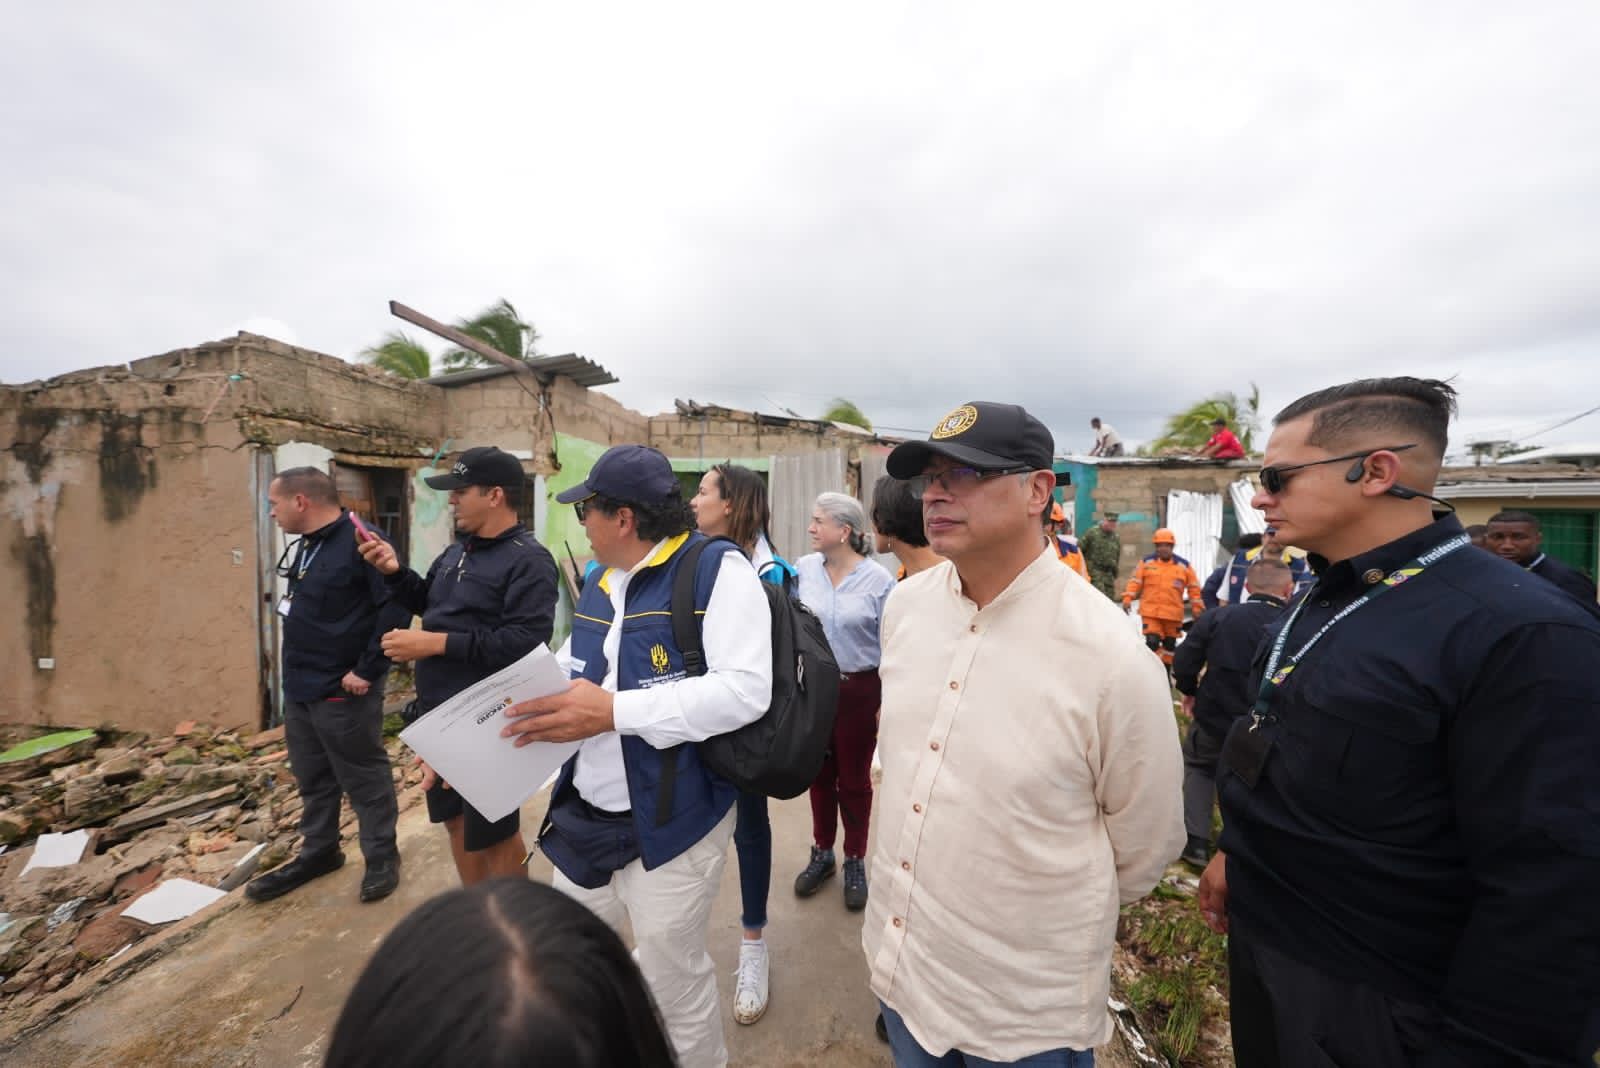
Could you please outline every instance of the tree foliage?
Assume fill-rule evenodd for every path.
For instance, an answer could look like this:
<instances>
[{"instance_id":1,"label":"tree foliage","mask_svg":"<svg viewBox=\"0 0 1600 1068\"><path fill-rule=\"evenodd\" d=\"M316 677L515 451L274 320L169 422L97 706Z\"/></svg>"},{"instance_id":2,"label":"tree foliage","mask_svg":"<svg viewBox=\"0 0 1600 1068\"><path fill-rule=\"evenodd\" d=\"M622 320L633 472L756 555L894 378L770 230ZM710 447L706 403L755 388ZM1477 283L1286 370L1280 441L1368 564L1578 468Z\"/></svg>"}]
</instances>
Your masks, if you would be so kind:
<instances>
[{"instance_id":1,"label":"tree foliage","mask_svg":"<svg viewBox=\"0 0 1600 1068\"><path fill-rule=\"evenodd\" d=\"M374 366L404 378L413 379L425 379L432 374L430 353L423 345L403 332L397 330L388 332L378 344L363 351L362 359Z\"/></svg>"},{"instance_id":2,"label":"tree foliage","mask_svg":"<svg viewBox=\"0 0 1600 1068\"><path fill-rule=\"evenodd\" d=\"M860 427L868 431L872 431L872 424L854 403L842 397L833 399L829 408L821 417L822 421L836 422Z\"/></svg>"},{"instance_id":3,"label":"tree foliage","mask_svg":"<svg viewBox=\"0 0 1600 1068\"><path fill-rule=\"evenodd\" d=\"M1214 432L1212 420L1223 419L1240 440L1247 454L1254 452L1254 439L1259 429L1260 388L1252 382L1249 395L1242 397L1232 392L1219 393L1195 403L1168 418L1161 435L1139 449L1141 454L1149 455L1200 450Z\"/></svg>"},{"instance_id":4,"label":"tree foliage","mask_svg":"<svg viewBox=\"0 0 1600 1068\"><path fill-rule=\"evenodd\" d=\"M503 298L470 318L458 320L454 325L460 331L513 358L526 360L537 355L536 343L540 336L533 325L523 320L509 301ZM477 367L495 365L478 353L454 346L444 353L441 362L444 373L452 373Z\"/></svg>"}]
</instances>

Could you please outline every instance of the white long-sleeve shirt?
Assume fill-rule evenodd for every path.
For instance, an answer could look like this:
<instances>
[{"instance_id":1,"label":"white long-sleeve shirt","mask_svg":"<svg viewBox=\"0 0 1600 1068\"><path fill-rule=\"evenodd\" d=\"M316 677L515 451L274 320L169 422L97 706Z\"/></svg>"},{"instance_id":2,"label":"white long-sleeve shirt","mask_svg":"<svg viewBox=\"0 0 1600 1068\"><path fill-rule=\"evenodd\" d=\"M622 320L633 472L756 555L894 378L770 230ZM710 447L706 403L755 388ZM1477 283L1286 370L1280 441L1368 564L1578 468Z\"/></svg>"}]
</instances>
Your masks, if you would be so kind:
<instances>
[{"instance_id":1,"label":"white long-sleeve shirt","mask_svg":"<svg viewBox=\"0 0 1600 1068\"><path fill-rule=\"evenodd\" d=\"M903 1016L918 1044L938 1055L953 1048L1002 1063L1053 1048L1090 1049L1106 1040L1112 1028L1106 1006L1118 907L1147 893L1183 845L1180 746L1162 668L1110 602L1062 566L1048 548L982 610L964 595L956 568L948 561L902 582L889 599L884 619L880 742L883 770L863 940L873 992Z\"/></svg>"},{"instance_id":2,"label":"white long-sleeve shirt","mask_svg":"<svg viewBox=\"0 0 1600 1068\"><path fill-rule=\"evenodd\" d=\"M659 750L725 733L761 718L771 702L771 622L767 598L751 564L741 553L728 552L723 556L703 620L702 638L707 665L706 674L646 688L617 692L617 666L626 596L631 580L663 550L665 543L658 543L631 572L611 571L609 581L614 616L603 643L608 668L602 687L614 693L614 730L583 741L578 753L573 782L582 798L599 809L616 812L632 809L623 760L621 735L634 734ZM562 663L571 663L570 637L559 654Z\"/></svg>"}]
</instances>

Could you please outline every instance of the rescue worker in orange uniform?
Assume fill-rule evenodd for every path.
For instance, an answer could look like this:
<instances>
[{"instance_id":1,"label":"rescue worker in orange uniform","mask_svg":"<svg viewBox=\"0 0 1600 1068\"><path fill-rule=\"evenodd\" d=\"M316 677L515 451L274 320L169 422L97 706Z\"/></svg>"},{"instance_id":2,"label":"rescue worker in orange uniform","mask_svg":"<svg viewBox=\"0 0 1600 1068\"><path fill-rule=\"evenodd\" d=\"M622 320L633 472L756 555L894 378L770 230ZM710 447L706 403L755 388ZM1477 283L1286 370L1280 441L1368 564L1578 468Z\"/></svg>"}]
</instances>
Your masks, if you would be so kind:
<instances>
[{"instance_id":1,"label":"rescue worker in orange uniform","mask_svg":"<svg viewBox=\"0 0 1600 1068\"><path fill-rule=\"evenodd\" d=\"M1063 532L1066 520L1061 504L1056 502L1045 515L1046 537L1062 562L1076 571L1087 580L1089 579L1087 568L1080 546L1075 538Z\"/></svg>"},{"instance_id":2,"label":"rescue worker in orange uniform","mask_svg":"<svg viewBox=\"0 0 1600 1068\"><path fill-rule=\"evenodd\" d=\"M1194 568L1184 559L1175 554L1175 535L1170 529L1160 528L1153 535L1154 553L1144 558L1137 567L1123 595L1124 611L1130 611L1133 600L1140 599L1140 611L1146 643L1169 666L1185 616L1184 595L1187 591L1192 610L1197 617L1203 610L1201 585Z\"/></svg>"}]
</instances>

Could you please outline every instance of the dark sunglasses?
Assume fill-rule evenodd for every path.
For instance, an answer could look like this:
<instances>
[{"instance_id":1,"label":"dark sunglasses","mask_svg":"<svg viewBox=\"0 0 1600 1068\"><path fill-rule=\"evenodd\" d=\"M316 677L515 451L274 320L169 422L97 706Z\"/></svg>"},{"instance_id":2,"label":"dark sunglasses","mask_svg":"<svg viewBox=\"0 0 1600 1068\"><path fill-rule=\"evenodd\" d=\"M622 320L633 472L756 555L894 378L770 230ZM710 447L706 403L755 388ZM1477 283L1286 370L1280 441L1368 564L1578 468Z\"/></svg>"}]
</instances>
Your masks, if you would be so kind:
<instances>
[{"instance_id":1,"label":"dark sunglasses","mask_svg":"<svg viewBox=\"0 0 1600 1068\"><path fill-rule=\"evenodd\" d=\"M586 498L586 499L575 502L573 506L578 522L584 522L591 504L592 498Z\"/></svg>"},{"instance_id":2,"label":"dark sunglasses","mask_svg":"<svg viewBox=\"0 0 1600 1068\"><path fill-rule=\"evenodd\" d=\"M1283 491L1288 475L1306 468L1352 460L1353 464L1345 476L1346 482L1355 483L1361 479L1366 459L1379 451L1398 452L1416 447L1416 442L1399 446L1376 448L1315 461L1291 465L1263 467L1259 472L1259 480L1262 487L1268 493L1277 494Z\"/></svg>"}]
</instances>

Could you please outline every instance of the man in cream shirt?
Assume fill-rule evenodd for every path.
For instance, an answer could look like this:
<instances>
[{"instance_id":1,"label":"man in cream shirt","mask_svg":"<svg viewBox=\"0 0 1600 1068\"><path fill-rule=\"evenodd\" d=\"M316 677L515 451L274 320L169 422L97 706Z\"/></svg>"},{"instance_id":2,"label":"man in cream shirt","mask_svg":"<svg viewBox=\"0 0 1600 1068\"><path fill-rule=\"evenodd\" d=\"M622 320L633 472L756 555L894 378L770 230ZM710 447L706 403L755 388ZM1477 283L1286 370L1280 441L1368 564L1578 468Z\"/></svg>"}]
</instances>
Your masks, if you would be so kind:
<instances>
[{"instance_id":1,"label":"man in cream shirt","mask_svg":"<svg viewBox=\"0 0 1600 1068\"><path fill-rule=\"evenodd\" d=\"M1003 1064L1092 1066L1092 1049L1109 1038L1109 969L1119 907L1147 893L1183 846L1180 748L1163 671L1114 606L1039 544L1040 516L1051 500L1053 440L1045 426L1018 406L974 401L949 413L926 442L903 443L889 456L888 470L921 497L928 542L947 561L900 584L888 602L883 622L880 825L872 856L872 894L862 940L897 1066L959 1065L971 1058Z\"/></svg>"}]
</instances>

